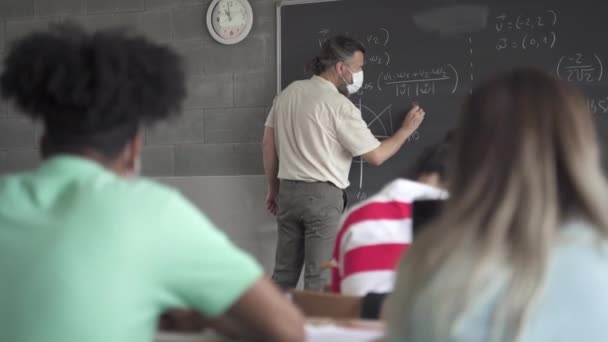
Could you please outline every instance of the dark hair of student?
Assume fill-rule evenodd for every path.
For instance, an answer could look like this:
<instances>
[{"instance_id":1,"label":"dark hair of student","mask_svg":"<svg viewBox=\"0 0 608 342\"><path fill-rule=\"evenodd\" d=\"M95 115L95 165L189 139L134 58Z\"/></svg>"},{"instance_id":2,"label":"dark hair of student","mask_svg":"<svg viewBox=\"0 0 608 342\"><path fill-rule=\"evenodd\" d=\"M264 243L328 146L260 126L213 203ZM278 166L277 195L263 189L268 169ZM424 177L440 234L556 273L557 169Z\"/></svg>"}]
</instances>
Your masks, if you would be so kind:
<instances>
[{"instance_id":1,"label":"dark hair of student","mask_svg":"<svg viewBox=\"0 0 608 342\"><path fill-rule=\"evenodd\" d=\"M13 101L25 115L43 122L45 131L41 150L44 156L59 153L81 153L86 149L92 149L107 158L115 158L143 124L149 124L179 112L181 102L185 95L184 75L179 56L168 48L121 30L111 30L89 33L73 24L55 25L46 31L33 33L14 42L4 61L4 71L0 77L1 97Z\"/></svg>"},{"instance_id":2,"label":"dark hair of student","mask_svg":"<svg viewBox=\"0 0 608 342\"><path fill-rule=\"evenodd\" d=\"M446 135L444 139L438 143L430 146L423 150L422 154L418 158L412 167L406 173L406 178L415 180L422 176L437 173L442 181L446 180L449 147L453 134L450 130Z\"/></svg>"}]
</instances>

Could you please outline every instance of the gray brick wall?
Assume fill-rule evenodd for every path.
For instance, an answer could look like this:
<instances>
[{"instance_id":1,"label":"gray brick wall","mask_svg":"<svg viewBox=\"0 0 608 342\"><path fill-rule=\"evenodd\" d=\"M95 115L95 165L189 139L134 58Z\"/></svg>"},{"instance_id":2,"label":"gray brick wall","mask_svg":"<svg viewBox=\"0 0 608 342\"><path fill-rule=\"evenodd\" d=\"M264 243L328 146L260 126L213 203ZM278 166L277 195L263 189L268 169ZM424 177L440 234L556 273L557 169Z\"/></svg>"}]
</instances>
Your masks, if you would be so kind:
<instances>
[{"instance_id":1,"label":"gray brick wall","mask_svg":"<svg viewBox=\"0 0 608 342\"><path fill-rule=\"evenodd\" d=\"M238 175L263 174L260 145L264 120L276 89L275 26L274 0L250 0L255 16L252 32L246 40L234 46L224 46L213 41L208 33L205 22L206 13L210 0L0 0L0 59L5 54L9 43L33 30L45 29L52 22L72 20L91 30L120 26L130 28L155 41L169 44L184 57L188 86L188 94L182 115L174 120L145 129L145 146L143 152L144 174L151 176ZM13 106L0 101L0 173L14 172L35 166L38 162L38 137L42 130L40 126L21 116Z\"/></svg>"}]
</instances>

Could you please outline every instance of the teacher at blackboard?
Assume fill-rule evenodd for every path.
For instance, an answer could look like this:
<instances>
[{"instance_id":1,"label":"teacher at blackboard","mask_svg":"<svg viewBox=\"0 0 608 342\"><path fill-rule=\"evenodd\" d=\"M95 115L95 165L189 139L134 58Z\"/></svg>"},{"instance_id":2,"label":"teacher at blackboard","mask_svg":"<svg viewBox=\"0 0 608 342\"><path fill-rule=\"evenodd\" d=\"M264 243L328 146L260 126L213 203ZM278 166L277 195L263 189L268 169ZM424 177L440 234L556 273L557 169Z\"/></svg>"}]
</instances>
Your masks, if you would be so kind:
<instances>
[{"instance_id":1,"label":"teacher at blackboard","mask_svg":"<svg viewBox=\"0 0 608 342\"><path fill-rule=\"evenodd\" d=\"M421 107L415 106L406 116L400 128L390 137L381 142L374 136L363 119L360 111L347 97L357 92L363 84L364 46L359 42L346 36L337 36L327 40L310 66L315 75L309 79L294 82L276 97L265 124L263 143L263 161L268 184L266 203L268 210L277 216L278 237L275 266L272 278L283 289L296 287L303 266L304 270L304 288L312 290L322 290L327 283L329 272L322 272L321 264L331 260L331 254L341 215L346 205L345 189L349 186L348 176L353 157L360 156L371 165L379 166L394 155L423 121L425 114Z\"/></svg>"}]
</instances>

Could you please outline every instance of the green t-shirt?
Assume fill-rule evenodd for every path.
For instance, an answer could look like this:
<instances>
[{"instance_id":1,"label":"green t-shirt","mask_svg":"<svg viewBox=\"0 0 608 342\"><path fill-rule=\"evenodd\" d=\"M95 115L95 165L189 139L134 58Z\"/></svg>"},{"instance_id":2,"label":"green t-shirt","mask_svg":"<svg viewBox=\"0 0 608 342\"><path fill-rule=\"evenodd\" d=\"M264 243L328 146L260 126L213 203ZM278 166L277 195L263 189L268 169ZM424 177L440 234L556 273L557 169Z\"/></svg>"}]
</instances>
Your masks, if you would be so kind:
<instances>
[{"instance_id":1,"label":"green t-shirt","mask_svg":"<svg viewBox=\"0 0 608 342\"><path fill-rule=\"evenodd\" d=\"M165 309L175 307L191 307L211 317L223 314L262 274L260 266L248 255L237 248L194 207L176 191L147 180L131 180L120 178L95 162L75 157L61 156L47 160L38 170L0 178L0 341L25 342L126 342L152 341L158 316Z\"/></svg>"}]
</instances>

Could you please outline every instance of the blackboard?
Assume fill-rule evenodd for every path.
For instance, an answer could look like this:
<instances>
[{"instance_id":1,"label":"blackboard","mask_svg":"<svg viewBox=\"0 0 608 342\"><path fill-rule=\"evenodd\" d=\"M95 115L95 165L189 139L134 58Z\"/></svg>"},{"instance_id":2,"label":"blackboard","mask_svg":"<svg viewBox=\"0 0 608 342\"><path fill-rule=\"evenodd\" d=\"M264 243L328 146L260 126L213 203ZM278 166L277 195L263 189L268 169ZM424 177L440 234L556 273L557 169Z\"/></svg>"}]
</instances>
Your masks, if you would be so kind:
<instances>
[{"instance_id":1,"label":"blackboard","mask_svg":"<svg viewBox=\"0 0 608 342\"><path fill-rule=\"evenodd\" d=\"M324 39L334 34L346 34L363 42L367 47L364 88L350 99L360 108L372 132L380 138L391 135L401 122L412 101L418 101L428 112L424 123L397 155L380 167L371 167L355 157L351 170L349 194L351 200L356 202L375 192L391 180L402 175L412 164L424 148L439 141L454 124L463 100L478 82L500 71L520 65L541 66L560 78L581 88L588 97L588 105L595 115L598 130L603 141L608 137L608 48L608 19L608 1L579 0L575 1L521 0L462 1L454 0L343 0L339 1L283 1L277 5L278 63L278 90L283 89L293 81L309 77L305 70L306 63L317 54Z\"/></svg>"}]
</instances>

